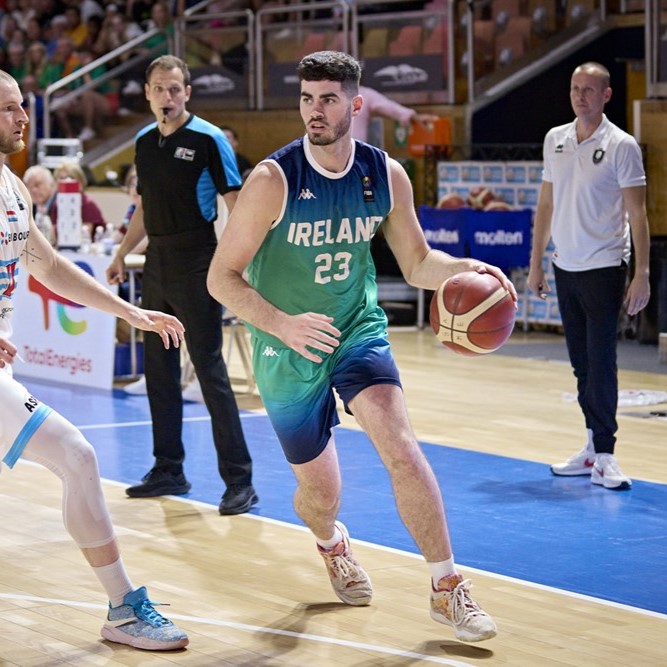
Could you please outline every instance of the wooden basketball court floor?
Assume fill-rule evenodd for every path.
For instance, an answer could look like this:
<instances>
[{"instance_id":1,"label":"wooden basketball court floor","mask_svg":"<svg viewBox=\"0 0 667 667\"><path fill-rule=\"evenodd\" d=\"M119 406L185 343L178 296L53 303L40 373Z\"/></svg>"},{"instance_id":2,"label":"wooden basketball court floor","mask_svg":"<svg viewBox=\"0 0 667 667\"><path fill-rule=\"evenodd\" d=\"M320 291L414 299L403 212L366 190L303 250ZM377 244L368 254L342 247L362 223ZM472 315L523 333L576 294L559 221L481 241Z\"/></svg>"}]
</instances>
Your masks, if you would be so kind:
<instances>
[{"instance_id":1,"label":"wooden basketball court floor","mask_svg":"<svg viewBox=\"0 0 667 667\"><path fill-rule=\"evenodd\" d=\"M547 467L581 447L583 426L577 405L565 397L575 388L568 363L496 354L471 360L441 349L429 332L401 330L391 335L415 429L443 487L457 563L474 584L474 595L499 623L498 637L476 645L458 642L449 628L431 621L428 614L428 570L396 515L388 480L375 454L350 417L343 415L337 438L345 486L341 515L350 530L355 552L373 579L375 594L370 608L351 608L337 602L312 539L291 510L292 478L257 396L238 392L244 427L254 461L260 504L248 515L221 518L216 511L222 487L217 475L207 412L198 402L185 404L186 472L194 488L185 498L127 499L123 489L146 473L152 462L148 405L145 397L53 386L25 380L34 393L79 426L97 449L105 491L133 583L147 585L152 599L172 605L163 610L189 632L191 642L186 650L161 655L106 643L98 636L107 605L103 591L62 527L59 480L40 467L23 462L0 475L1 558L0 579L0 665L30 667L60 665L315 667L401 667L436 664L455 666L667 666L667 452L666 404L620 408L618 458L635 483L631 492L614 492L592 486L587 478L554 478ZM665 374L620 370L621 388L647 394L667 391ZM516 334L507 345L522 344L534 334Z\"/></svg>"}]
</instances>

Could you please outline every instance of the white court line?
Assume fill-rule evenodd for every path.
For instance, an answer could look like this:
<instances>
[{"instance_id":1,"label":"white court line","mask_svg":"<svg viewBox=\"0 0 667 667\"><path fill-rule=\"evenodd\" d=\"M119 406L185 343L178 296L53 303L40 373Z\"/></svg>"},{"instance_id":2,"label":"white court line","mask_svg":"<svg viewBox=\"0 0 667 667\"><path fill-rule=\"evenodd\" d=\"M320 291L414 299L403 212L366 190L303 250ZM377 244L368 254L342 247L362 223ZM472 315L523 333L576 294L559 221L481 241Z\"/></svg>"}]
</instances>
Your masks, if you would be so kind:
<instances>
[{"instance_id":1,"label":"white court line","mask_svg":"<svg viewBox=\"0 0 667 667\"><path fill-rule=\"evenodd\" d=\"M476 568L463 565L457 561L456 565L458 569L493 579L580 600L599 605L615 608L634 613L667 621L667 614L658 612L561 589ZM310 532L305 526L248 513L234 517L238 519L246 519L260 521L304 532ZM382 551L423 561L422 555L364 541L353 537L353 542ZM176 496L164 496L181 503L190 504L209 509L216 506L205 502ZM126 487L126 484L105 478L104 482L112 485ZM29 461L20 460L23 464L40 465Z\"/></svg>"},{"instance_id":2,"label":"white court line","mask_svg":"<svg viewBox=\"0 0 667 667\"><path fill-rule=\"evenodd\" d=\"M169 614L169 618L190 623L194 623L229 628L251 633L262 633L288 637L377 653L444 665L451 667L474 667L469 663L392 648L310 634L270 628L220 620L216 619L174 614ZM34 602L40 604L61 604L67 606L101 610L105 611L109 608L105 605L70 600L15 594L0 593L0 599Z\"/></svg>"},{"instance_id":3,"label":"white court line","mask_svg":"<svg viewBox=\"0 0 667 667\"><path fill-rule=\"evenodd\" d=\"M120 428L140 426L148 426L152 425L152 420L142 420L144 421L125 422L117 423L119 422L85 425L77 425L76 428L81 431L102 429L109 428ZM210 416L204 415L206 416L192 417L184 417L182 422L193 422L210 421ZM244 412L240 413L241 419L260 416L266 416L266 412Z\"/></svg>"}]
</instances>

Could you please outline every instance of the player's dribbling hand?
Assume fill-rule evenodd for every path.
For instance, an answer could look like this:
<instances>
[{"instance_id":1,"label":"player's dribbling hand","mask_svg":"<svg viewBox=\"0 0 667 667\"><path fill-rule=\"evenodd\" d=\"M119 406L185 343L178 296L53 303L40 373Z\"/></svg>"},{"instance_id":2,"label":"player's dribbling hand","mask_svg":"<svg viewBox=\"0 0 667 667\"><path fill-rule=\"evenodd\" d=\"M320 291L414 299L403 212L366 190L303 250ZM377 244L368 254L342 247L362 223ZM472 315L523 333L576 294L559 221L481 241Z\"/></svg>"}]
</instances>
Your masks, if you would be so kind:
<instances>
[{"instance_id":1,"label":"player's dribbling hand","mask_svg":"<svg viewBox=\"0 0 667 667\"><path fill-rule=\"evenodd\" d=\"M342 334L339 330L331 324L333 318L317 313L303 313L288 318L285 328L285 332L279 336L284 343L307 359L316 363L322 363L322 357L312 352L308 347L330 355L339 345L338 337Z\"/></svg>"},{"instance_id":2,"label":"player's dribbling hand","mask_svg":"<svg viewBox=\"0 0 667 667\"><path fill-rule=\"evenodd\" d=\"M126 318L129 324L134 327L142 330L157 333L162 339L165 349L169 349L170 344L177 348L184 339L184 326L176 317L157 311L135 308L133 312Z\"/></svg>"}]
</instances>

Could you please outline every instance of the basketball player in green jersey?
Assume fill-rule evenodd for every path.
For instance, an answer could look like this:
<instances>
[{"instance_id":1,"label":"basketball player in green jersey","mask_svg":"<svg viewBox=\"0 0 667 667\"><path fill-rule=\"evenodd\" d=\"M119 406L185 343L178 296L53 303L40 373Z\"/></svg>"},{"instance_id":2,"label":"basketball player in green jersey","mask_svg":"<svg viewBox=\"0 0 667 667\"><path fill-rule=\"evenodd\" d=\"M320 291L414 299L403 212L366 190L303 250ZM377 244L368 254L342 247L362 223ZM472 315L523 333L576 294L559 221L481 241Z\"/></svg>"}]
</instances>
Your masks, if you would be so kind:
<instances>
[{"instance_id":1,"label":"basketball player in green jersey","mask_svg":"<svg viewBox=\"0 0 667 667\"><path fill-rule=\"evenodd\" d=\"M370 243L380 224L408 284L434 290L448 277L465 270L493 273L517 300L515 289L499 269L475 260L454 258L428 247L415 213L410 182L401 166L377 148L351 138L351 127L364 102L358 91L361 70L358 61L340 52L319 52L305 57L296 68L301 82L300 109L307 135L282 148L257 165L242 189L214 257L208 276L209 291L248 324L253 334L253 364L262 400L298 482L293 502L297 513L314 534L337 597L349 605L368 605L373 591L368 575L354 557L345 525L336 520L340 502L341 480L332 429L338 422L333 387L368 435L391 475L399 513L431 569L431 617L454 628L456 637L464 641L481 641L496 635L495 621L470 597L469 583L456 572L440 489L410 426L398 373L386 335L387 318L379 306Z\"/></svg>"}]
</instances>

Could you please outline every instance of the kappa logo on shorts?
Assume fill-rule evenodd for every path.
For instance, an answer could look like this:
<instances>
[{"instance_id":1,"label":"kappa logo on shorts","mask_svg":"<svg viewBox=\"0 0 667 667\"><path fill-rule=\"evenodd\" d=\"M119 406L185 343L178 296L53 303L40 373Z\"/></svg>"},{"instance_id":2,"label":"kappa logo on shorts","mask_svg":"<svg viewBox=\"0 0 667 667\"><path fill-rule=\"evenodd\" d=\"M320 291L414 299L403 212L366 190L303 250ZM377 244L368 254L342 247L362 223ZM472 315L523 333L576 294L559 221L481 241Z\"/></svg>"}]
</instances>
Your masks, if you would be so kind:
<instances>
[{"instance_id":1,"label":"kappa logo on shorts","mask_svg":"<svg viewBox=\"0 0 667 667\"><path fill-rule=\"evenodd\" d=\"M262 353L262 356L271 357L276 357L280 355L278 353L272 346L266 345Z\"/></svg>"},{"instance_id":2,"label":"kappa logo on shorts","mask_svg":"<svg viewBox=\"0 0 667 667\"><path fill-rule=\"evenodd\" d=\"M309 189L310 188L303 188L298 196L297 200L313 199L317 199L316 195L312 193Z\"/></svg>"}]
</instances>

